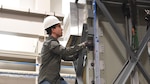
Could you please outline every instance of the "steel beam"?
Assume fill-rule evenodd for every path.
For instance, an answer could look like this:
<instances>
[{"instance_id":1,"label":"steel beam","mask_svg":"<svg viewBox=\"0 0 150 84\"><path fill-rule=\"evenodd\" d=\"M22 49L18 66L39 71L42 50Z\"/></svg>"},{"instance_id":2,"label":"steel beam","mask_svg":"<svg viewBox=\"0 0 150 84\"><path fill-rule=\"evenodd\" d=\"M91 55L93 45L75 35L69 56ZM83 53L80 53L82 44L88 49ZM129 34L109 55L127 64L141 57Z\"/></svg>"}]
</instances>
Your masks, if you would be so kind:
<instances>
[{"instance_id":1,"label":"steel beam","mask_svg":"<svg viewBox=\"0 0 150 84\"><path fill-rule=\"evenodd\" d=\"M111 1L107 1L103 0L105 1L102 0L103 3L108 4L118 5L122 5L122 2ZM137 7L143 8L144 7L149 8L150 6L145 4L146 5L142 4L137 4ZM137 0L137 3L150 3L150 2L142 1Z\"/></svg>"},{"instance_id":2,"label":"steel beam","mask_svg":"<svg viewBox=\"0 0 150 84\"><path fill-rule=\"evenodd\" d=\"M122 42L127 51L133 60L130 60L130 59L126 61L126 63L123 68L121 72L117 78L114 82L114 84L124 84L129 76L136 65L140 56L143 51L143 50L145 47L147 43L150 38L150 29L148 30L144 38L141 43L139 48L136 53L132 52L132 51L129 45L124 38L120 31L118 30L119 28L116 24L114 20L113 19L104 5L100 0L96 0L97 4L106 17L109 19L110 23L112 26L114 30L118 36L119 38Z\"/></svg>"},{"instance_id":3,"label":"steel beam","mask_svg":"<svg viewBox=\"0 0 150 84\"><path fill-rule=\"evenodd\" d=\"M148 0L138 0L135 2L139 2L142 3L140 2L145 3L150 3L150 1Z\"/></svg>"},{"instance_id":4,"label":"steel beam","mask_svg":"<svg viewBox=\"0 0 150 84\"><path fill-rule=\"evenodd\" d=\"M120 30L119 29L119 28L116 23L113 19L111 15L109 13L107 9L103 3L99 0L96 0L98 6L102 11L104 14L108 19L113 28L117 35L119 39L120 39L127 51L128 54L129 52L129 54L133 59L134 62L136 60L136 56L135 58L134 54L131 49L129 45L123 35L122 35Z\"/></svg>"},{"instance_id":5,"label":"steel beam","mask_svg":"<svg viewBox=\"0 0 150 84\"><path fill-rule=\"evenodd\" d=\"M129 76L136 65L141 55L141 54L146 46L147 43L150 38L150 29L149 29L146 34L144 38L141 43L139 48L135 54L135 55L137 58L137 60L133 62L130 60L128 60L129 62L125 68L123 70L119 76L114 82L114 84L124 84Z\"/></svg>"},{"instance_id":6,"label":"steel beam","mask_svg":"<svg viewBox=\"0 0 150 84\"><path fill-rule=\"evenodd\" d=\"M98 27L97 23L98 25L97 15L97 11L96 6L97 8L96 1L97 0L93 0L93 16L94 14L93 23L94 37L94 72L95 80L95 84L101 84L100 77L100 59L99 46L100 39L99 38L98 31Z\"/></svg>"},{"instance_id":7,"label":"steel beam","mask_svg":"<svg viewBox=\"0 0 150 84\"><path fill-rule=\"evenodd\" d=\"M146 72L146 69L145 71L141 63L138 61L137 64L138 69L141 71L145 79L147 80L148 84L150 84L150 74L149 76L148 72Z\"/></svg>"}]
</instances>

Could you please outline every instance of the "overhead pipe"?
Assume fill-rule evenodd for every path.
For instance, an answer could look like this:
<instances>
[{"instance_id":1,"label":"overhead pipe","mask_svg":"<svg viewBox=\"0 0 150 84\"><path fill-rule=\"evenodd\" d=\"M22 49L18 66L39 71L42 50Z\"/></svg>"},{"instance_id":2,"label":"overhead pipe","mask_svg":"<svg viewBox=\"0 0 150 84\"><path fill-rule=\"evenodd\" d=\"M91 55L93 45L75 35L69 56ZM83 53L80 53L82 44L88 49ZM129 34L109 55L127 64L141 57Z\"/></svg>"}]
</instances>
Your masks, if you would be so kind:
<instances>
[{"instance_id":1,"label":"overhead pipe","mask_svg":"<svg viewBox=\"0 0 150 84\"><path fill-rule=\"evenodd\" d=\"M122 5L122 2L110 1L101 1L101 2L109 4L120 5ZM148 5L147 5L137 4L137 7L141 7L144 8L142 7L149 8L150 6ZM143 1L138 1L140 0L136 1L136 2L141 3L147 3L145 4L150 3L150 0L149 2Z\"/></svg>"},{"instance_id":2,"label":"overhead pipe","mask_svg":"<svg viewBox=\"0 0 150 84\"><path fill-rule=\"evenodd\" d=\"M0 71L0 76L5 76L12 77L16 77L29 78L34 78L38 77L38 73L26 73L28 72L25 73L21 72L23 73L19 72L14 72L4 71L6 72ZM62 75L63 78L73 79L77 78L73 75L71 74L65 74L67 75Z\"/></svg>"}]
</instances>

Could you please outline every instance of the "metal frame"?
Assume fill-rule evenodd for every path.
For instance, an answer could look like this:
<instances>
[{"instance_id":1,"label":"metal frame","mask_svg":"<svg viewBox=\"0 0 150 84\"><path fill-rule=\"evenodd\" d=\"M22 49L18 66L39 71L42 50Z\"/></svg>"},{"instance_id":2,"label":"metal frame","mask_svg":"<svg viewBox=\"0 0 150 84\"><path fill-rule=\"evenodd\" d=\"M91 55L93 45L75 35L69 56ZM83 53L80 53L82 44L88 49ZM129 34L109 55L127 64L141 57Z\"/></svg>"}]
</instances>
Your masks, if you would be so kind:
<instances>
[{"instance_id":1,"label":"metal frame","mask_svg":"<svg viewBox=\"0 0 150 84\"><path fill-rule=\"evenodd\" d=\"M109 13L107 9L103 3L99 0L96 0L98 6L104 14L108 19L114 30L121 41L129 54L131 57L131 59L128 59L124 65L124 66L118 76L114 81L113 84L124 84L129 76L136 65L138 66L138 67L141 71L149 84L150 82L150 76L145 74L147 74L147 73L139 62L140 61L138 61L141 55L141 54L146 46L147 43L150 38L150 29L148 30L141 43L140 44L139 48L135 54L131 49L129 45L119 30L118 30L119 28L116 23L113 19L111 15Z\"/></svg>"},{"instance_id":2,"label":"metal frame","mask_svg":"<svg viewBox=\"0 0 150 84\"><path fill-rule=\"evenodd\" d=\"M99 63L100 65L100 59L99 48L99 44L100 40L98 34L98 30L97 21L98 23L97 18L97 16L96 12L97 14L96 6L97 8L96 4L96 0L93 0L92 5L93 3L93 16L94 14L93 19L93 23L94 37L94 49L95 47L94 52L94 72L95 82L93 83L97 84L101 84L100 77L100 68Z\"/></svg>"},{"instance_id":3,"label":"metal frame","mask_svg":"<svg viewBox=\"0 0 150 84\"><path fill-rule=\"evenodd\" d=\"M75 62L73 63L77 65L76 69L77 80L77 84L83 84L83 74L84 68L84 64L86 60L85 59L87 54L87 50L85 49L84 49L81 51L80 52L78 56L79 57L77 61L77 64ZM87 41L88 37L88 31L87 33L88 27L87 29L87 24L83 24L83 29L82 36L80 41L82 42Z\"/></svg>"}]
</instances>

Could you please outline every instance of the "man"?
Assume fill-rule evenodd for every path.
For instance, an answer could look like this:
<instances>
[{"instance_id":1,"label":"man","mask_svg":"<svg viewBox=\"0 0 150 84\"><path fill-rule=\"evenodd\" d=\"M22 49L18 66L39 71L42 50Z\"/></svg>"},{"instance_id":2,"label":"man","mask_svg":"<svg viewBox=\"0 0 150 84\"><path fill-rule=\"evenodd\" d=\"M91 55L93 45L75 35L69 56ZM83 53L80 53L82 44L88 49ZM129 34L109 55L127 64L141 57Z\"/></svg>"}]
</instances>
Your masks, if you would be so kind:
<instances>
[{"instance_id":1,"label":"man","mask_svg":"<svg viewBox=\"0 0 150 84\"><path fill-rule=\"evenodd\" d=\"M38 83L41 84L67 84L66 82L60 75L61 59L68 61L72 61L77 59L76 55L73 55L77 53L87 45L87 42L84 42L80 44L67 48L65 48L59 44L59 41L57 39L62 36L62 32L61 23L55 16L49 16L45 18L43 22L44 26L44 27L46 31L49 36L44 43L42 48L41 55L41 63L39 75L38 79Z\"/></svg>"}]
</instances>

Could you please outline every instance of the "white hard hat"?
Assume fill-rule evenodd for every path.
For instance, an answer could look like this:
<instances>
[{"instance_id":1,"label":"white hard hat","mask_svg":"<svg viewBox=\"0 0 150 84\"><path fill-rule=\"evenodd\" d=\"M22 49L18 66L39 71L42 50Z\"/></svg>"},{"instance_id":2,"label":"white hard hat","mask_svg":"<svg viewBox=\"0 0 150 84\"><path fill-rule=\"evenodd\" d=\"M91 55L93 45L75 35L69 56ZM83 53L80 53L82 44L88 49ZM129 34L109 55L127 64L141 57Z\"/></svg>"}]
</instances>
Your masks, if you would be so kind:
<instances>
[{"instance_id":1,"label":"white hard hat","mask_svg":"<svg viewBox=\"0 0 150 84\"><path fill-rule=\"evenodd\" d=\"M49 16L45 18L43 22L44 28L45 29L46 29L56 24L60 23L62 23L58 20L59 19L54 16Z\"/></svg>"}]
</instances>

